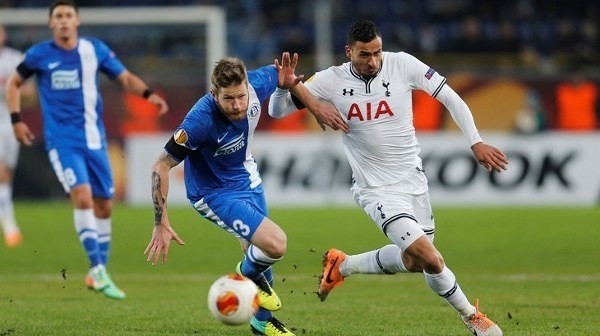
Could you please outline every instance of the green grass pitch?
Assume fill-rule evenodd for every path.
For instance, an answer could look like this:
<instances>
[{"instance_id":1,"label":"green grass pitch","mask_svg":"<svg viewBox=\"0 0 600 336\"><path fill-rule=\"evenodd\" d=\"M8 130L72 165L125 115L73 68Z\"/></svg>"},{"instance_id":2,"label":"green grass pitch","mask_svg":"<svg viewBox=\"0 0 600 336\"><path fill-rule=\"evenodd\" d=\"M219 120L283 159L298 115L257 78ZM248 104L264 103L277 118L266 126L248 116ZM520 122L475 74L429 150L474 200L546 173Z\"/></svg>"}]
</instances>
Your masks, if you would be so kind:
<instances>
[{"instance_id":1,"label":"green grass pitch","mask_svg":"<svg viewBox=\"0 0 600 336\"><path fill-rule=\"evenodd\" d=\"M167 263L153 266L146 262L143 253L152 231L153 214L151 209L119 206L115 209L113 225L113 246L109 269L115 282L128 293L125 301L114 301L86 289L83 280L88 264L73 229L71 207L66 203L39 203L17 202L16 213L24 234L24 244L12 250L0 245L0 335L250 335L249 326L227 327L213 319L207 309L206 296L210 284L220 275L231 272L242 255L237 242L223 231L197 215L192 208L169 208L171 224L186 242L185 246L172 245ZM436 243L469 299L479 298L482 311L499 323L506 335L600 335L600 208L434 208L436 217ZM389 242L359 208L295 209L271 209L271 218L282 226L288 234L288 254L275 268L276 288L284 306L276 315L299 335L343 336L362 335L470 335L457 316L445 302L430 292L420 274L401 274L389 276L359 275L349 277L343 285L333 291L326 302L319 302L315 294L323 251L334 246L350 253L359 253L380 247Z\"/></svg>"}]
</instances>

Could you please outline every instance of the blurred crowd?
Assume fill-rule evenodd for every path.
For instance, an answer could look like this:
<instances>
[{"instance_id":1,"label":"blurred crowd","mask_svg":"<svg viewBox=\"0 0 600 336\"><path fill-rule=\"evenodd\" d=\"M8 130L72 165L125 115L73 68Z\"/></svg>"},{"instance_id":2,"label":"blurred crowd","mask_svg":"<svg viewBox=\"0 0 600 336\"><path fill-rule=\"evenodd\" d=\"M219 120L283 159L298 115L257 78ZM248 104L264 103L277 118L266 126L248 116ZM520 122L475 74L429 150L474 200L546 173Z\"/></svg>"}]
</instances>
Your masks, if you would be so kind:
<instances>
[{"instance_id":1,"label":"blurred crowd","mask_svg":"<svg viewBox=\"0 0 600 336\"><path fill-rule=\"evenodd\" d=\"M412 0L394 1L372 0L318 0L296 1L256 0L81 0L77 2L81 7L92 6L153 6L220 5L226 8L228 20L230 50L244 59L262 61L285 49L306 53L313 53L315 44L314 11L321 6L330 6L332 12L333 36L344 36L349 24L358 17L370 18L378 24L382 31L386 48L390 50L405 50L417 54L444 53L521 53L538 55L543 60L550 60L554 57L560 57L571 63L598 65L600 44L597 18L600 14L600 2L586 0L560 0L554 1L532 0L453 0ZM0 0L3 7L47 7L48 0ZM343 51L345 40L334 38L336 52Z\"/></svg>"},{"instance_id":2,"label":"blurred crowd","mask_svg":"<svg viewBox=\"0 0 600 336\"><path fill-rule=\"evenodd\" d=\"M468 99L485 101L486 106L473 105L476 118L489 118L490 109L497 106L507 124L494 119L481 123L484 129L507 130L529 133L549 129L567 129L581 127L572 125L576 120L586 120L586 129L598 129L598 82L600 78L600 49L599 28L600 2L585 0L559 0L553 1L531 0L410 0L394 1L372 0L315 0L299 1L253 0L78 0L80 7L133 6L171 6L216 5L225 7L228 27L228 54L242 58L251 67L268 64L284 50L301 53L301 73L310 74L315 70L316 37L320 32L315 31L315 11L331 12L332 42L337 64L344 61L345 33L350 23L358 18L369 18L376 22L382 31L385 50L411 52L449 77L449 83ZM160 78L167 95L177 94L179 99L173 102L173 109L183 112L191 104L186 97L194 97L205 87L193 84L205 69L202 56L205 44L198 41L196 27L165 28L148 27L137 31L113 32L112 28L89 33L108 40L127 62L149 76ZM441 106L416 93L415 98L416 124L424 130L447 129ZM294 131L317 128L298 113L296 118L265 122L263 129ZM48 0L0 0L0 8L47 8ZM28 42L18 44L19 32L15 32L13 40L18 48L28 48ZM167 69L169 73L151 73L144 68ZM506 73L511 80L509 84L497 83ZM124 109L131 110L131 103L125 100ZM502 98L508 91L512 96L510 101ZM575 113L574 119L561 117ZM176 65L180 67L179 76L174 70ZM487 115L478 117L478 110ZM467 70L471 76L462 75ZM129 124L139 125L135 120Z\"/></svg>"},{"instance_id":3,"label":"blurred crowd","mask_svg":"<svg viewBox=\"0 0 600 336\"><path fill-rule=\"evenodd\" d=\"M130 135L166 132L174 129L199 96L206 91L206 31L203 25L145 25L132 29L127 25L94 26L85 24L85 7L110 7L216 5L225 8L227 24L227 54L242 58L250 68L269 64L285 50L302 54L298 72L310 75L317 69L316 39L325 33L316 29L315 14L330 13L333 65L347 60L344 54L345 34L351 22L360 18L371 18L381 28L385 51L405 51L414 54L448 78L448 83L468 102L481 132L511 132L526 135L552 130L567 132L597 132L600 128L600 101L598 97L600 78L600 49L599 30L600 2L587 0L398 0L316 0L294 1L268 0L76 0L82 11L81 35L98 37L106 42L132 70L138 73L168 101L171 113L159 118L155 107L136 97L124 95L104 78L101 84L106 108L105 123L110 141L109 151L117 185L117 194L122 193L124 176L123 140ZM417 133L456 130L456 126L439 102L421 91L413 91L414 121ZM54 191L56 197L62 197L62 189L46 190L42 187L57 183L51 173L40 177L39 168L44 150L40 144L37 155L28 150L22 152L18 181L46 179L43 183L16 185L15 194L31 197L45 197ZM284 119L262 118L258 130L274 132L304 132L321 130L313 119L305 111ZM8 45L24 51L33 44L50 37L46 26L33 27L8 25ZM51 0L0 0L0 9L34 8L46 11ZM37 105L23 109L23 117L37 134L41 134L41 121Z\"/></svg>"}]
</instances>

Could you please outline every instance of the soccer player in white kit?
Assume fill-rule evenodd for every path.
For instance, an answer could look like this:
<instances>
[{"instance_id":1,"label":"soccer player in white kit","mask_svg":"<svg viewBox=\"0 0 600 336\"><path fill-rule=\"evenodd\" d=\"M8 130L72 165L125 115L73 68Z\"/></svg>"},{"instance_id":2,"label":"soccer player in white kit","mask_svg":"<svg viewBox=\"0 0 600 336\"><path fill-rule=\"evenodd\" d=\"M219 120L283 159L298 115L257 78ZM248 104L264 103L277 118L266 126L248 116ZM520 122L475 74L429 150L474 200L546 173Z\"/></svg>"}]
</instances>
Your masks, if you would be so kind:
<instances>
[{"instance_id":1,"label":"soccer player in white kit","mask_svg":"<svg viewBox=\"0 0 600 336\"><path fill-rule=\"evenodd\" d=\"M19 149L19 145L14 136L10 119L9 111L6 104L5 92L4 87L8 78L22 60L24 55L19 51L6 46L6 31L4 26L0 25L0 83L1 87L0 94L0 223L4 236L4 240L7 247L16 247L22 243L22 235L15 218L12 196L12 189L13 173L18 161ZM25 95L33 95L33 86L28 86Z\"/></svg>"},{"instance_id":2,"label":"soccer player in white kit","mask_svg":"<svg viewBox=\"0 0 600 336\"><path fill-rule=\"evenodd\" d=\"M476 335L502 335L500 328L479 311L477 299L473 306L462 291L453 273L445 264L441 254L433 244L435 226L428 193L427 181L419 154L420 150L412 120L412 89L423 90L444 104L467 139L477 161L489 170L499 172L507 168L508 158L498 149L483 142L475 126L471 112L463 100L447 85L444 77L414 57L404 52L383 52L380 32L372 21L361 20L354 23L349 30L345 50L350 62L318 72L306 82L306 88L317 98L331 102L339 111L348 124L349 132L343 134L344 149L353 173L353 194L356 201L393 243L375 250L356 255L348 255L338 249L330 249L325 255L323 272L318 292L320 299L325 300L330 291L352 274L386 274L422 272L430 289L449 303L460 315L466 326ZM269 111L273 117L284 117L300 107L296 99L284 90L277 90L271 97Z\"/></svg>"}]
</instances>

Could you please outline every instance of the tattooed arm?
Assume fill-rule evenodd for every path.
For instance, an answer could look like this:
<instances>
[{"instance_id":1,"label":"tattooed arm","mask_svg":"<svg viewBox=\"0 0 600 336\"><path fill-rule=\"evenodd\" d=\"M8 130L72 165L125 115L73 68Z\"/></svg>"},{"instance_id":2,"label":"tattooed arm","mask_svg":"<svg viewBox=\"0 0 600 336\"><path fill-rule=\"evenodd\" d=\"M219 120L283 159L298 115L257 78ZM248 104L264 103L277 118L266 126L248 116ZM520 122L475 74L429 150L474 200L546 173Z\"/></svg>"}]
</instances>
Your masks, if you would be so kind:
<instances>
[{"instance_id":1,"label":"tattooed arm","mask_svg":"<svg viewBox=\"0 0 600 336\"><path fill-rule=\"evenodd\" d=\"M154 211L154 218L155 226L161 225L164 213L166 219L166 203L169 187L169 173L172 168L179 164L173 157L166 152L163 152L153 166L152 177L152 196Z\"/></svg>"},{"instance_id":2,"label":"tattooed arm","mask_svg":"<svg viewBox=\"0 0 600 336\"><path fill-rule=\"evenodd\" d=\"M147 261L155 265L162 255L162 263L166 262L169 246L172 239L181 245L185 244L171 227L169 223L167 211L167 198L169 187L169 173L172 168L180 163L165 151L159 157L153 166L152 175L152 196L154 212L154 227L151 240L144 253L147 257Z\"/></svg>"}]
</instances>

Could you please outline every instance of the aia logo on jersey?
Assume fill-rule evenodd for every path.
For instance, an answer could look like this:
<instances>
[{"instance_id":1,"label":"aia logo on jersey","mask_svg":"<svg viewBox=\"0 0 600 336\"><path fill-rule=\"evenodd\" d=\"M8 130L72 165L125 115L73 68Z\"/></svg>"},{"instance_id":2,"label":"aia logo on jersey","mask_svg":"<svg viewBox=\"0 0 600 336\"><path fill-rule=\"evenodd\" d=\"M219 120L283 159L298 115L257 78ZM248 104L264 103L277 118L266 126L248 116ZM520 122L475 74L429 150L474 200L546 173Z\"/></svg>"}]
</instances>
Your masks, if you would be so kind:
<instances>
[{"instance_id":1,"label":"aia logo on jersey","mask_svg":"<svg viewBox=\"0 0 600 336\"><path fill-rule=\"evenodd\" d=\"M357 103L354 103L350 106L347 117L347 120L352 120L352 118L356 118L360 121L370 120L374 120L386 115L390 116L394 115L388 103L384 99L378 103L374 103L368 102L362 106Z\"/></svg>"}]
</instances>

